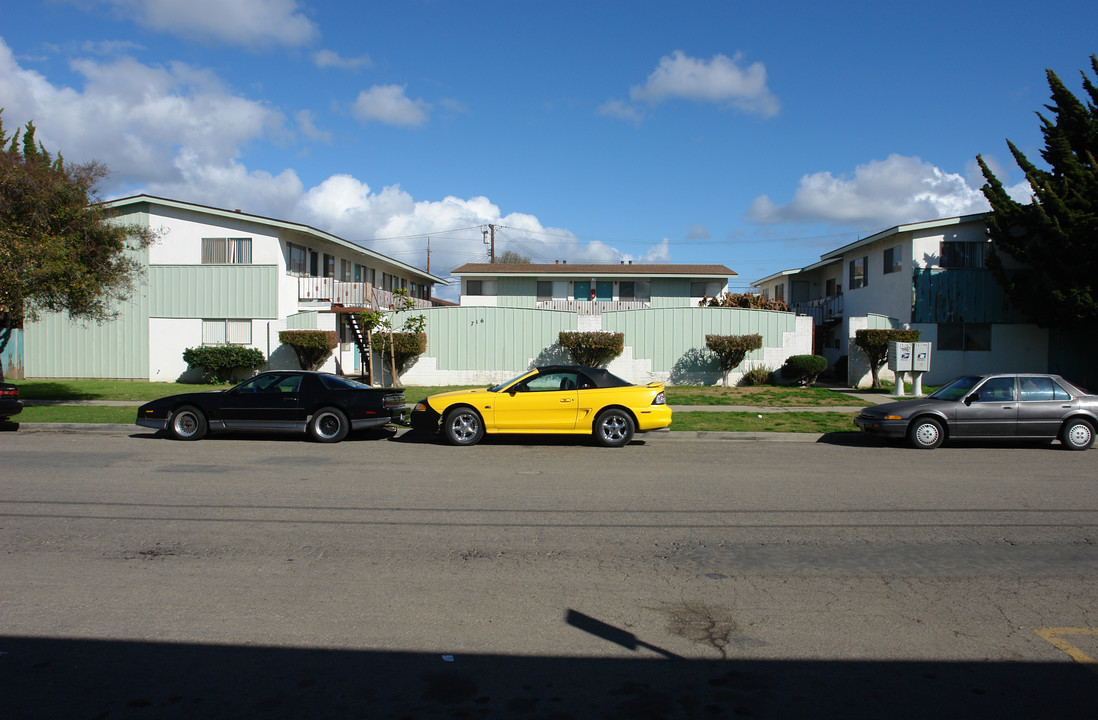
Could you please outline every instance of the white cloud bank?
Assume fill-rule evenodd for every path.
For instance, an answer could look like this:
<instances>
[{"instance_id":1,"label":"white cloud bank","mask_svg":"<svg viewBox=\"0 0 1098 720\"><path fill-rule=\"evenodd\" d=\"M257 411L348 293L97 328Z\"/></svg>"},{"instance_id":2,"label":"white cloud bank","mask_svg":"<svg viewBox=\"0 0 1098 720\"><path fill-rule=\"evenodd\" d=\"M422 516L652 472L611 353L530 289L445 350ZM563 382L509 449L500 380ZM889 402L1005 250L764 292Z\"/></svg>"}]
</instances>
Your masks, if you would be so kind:
<instances>
[{"instance_id":1,"label":"white cloud bank","mask_svg":"<svg viewBox=\"0 0 1098 720\"><path fill-rule=\"evenodd\" d=\"M367 90L361 91L352 106L352 113L355 118L364 123L373 122L402 126L417 126L425 124L432 106L423 100L412 100L405 95L405 87L398 85L376 85Z\"/></svg>"},{"instance_id":2,"label":"white cloud bank","mask_svg":"<svg viewBox=\"0 0 1098 720\"><path fill-rule=\"evenodd\" d=\"M306 187L292 167L276 173L248 169L243 159L243 147L269 139L289 144L298 132L311 140L330 140L309 111L296 112L292 123L278 107L232 94L212 72L180 63L151 67L128 57L102 61L81 58L70 64L84 79L83 89L55 85L40 73L21 67L0 37L0 93L5 109L2 117L9 136L30 119L36 123L38 139L51 151L60 150L69 162L103 161L113 172L101 191L106 198L142 193L308 224L354 242L397 237L402 240L364 244L397 260L421 267L425 261L425 236L432 236L432 270L443 275L458 265L488 258L477 227L491 223L507 227L497 240L497 254L509 248L547 260L564 259L574 262L613 262L641 258L664 263L671 259L666 240L640 256L631 256L602 243L582 243L566 230L546 227L532 214L505 214L485 197L417 201L396 185L373 191L367 183L350 175L334 174L313 187ZM404 97L403 87L392 86L366 95L359 109L375 120L411 124L425 119L425 107Z\"/></svg>"},{"instance_id":3,"label":"white cloud bank","mask_svg":"<svg viewBox=\"0 0 1098 720\"><path fill-rule=\"evenodd\" d=\"M215 42L247 47L284 46L305 46L320 38L319 27L301 12L300 5L296 0L98 0L113 7L120 16L129 18L148 29L206 43Z\"/></svg>"},{"instance_id":4,"label":"white cloud bank","mask_svg":"<svg viewBox=\"0 0 1098 720\"><path fill-rule=\"evenodd\" d=\"M882 161L876 160L857 166L853 175L836 177L830 172L820 172L802 177L791 202L783 205L774 204L766 194L756 198L746 215L749 221L764 224L824 223L870 230L878 230L909 222L942 218L987 211L990 207L979 189L973 187L959 174L945 172L917 157L908 157L894 154Z\"/></svg>"},{"instance_id":5,"label":"white cloud bank","mask_svg":"<svg viewBox=\"0 0 1098 720\"><path fill-rule=\"evenodd\" d=\"M644 113L636 104L652 106L671 100L680 99L731 107L741 112L770 118L780 112L781 103L768 87L768 76L764 65L760 62L743 65L742 53L730 58L720 53L707 60L690 57L679 49L661 58L656 69L649 75L645 84L632 87L630 91L631 106L619 99L611 99L599 107L599 114L639 122Z\"/></svg>"}]
</instances>

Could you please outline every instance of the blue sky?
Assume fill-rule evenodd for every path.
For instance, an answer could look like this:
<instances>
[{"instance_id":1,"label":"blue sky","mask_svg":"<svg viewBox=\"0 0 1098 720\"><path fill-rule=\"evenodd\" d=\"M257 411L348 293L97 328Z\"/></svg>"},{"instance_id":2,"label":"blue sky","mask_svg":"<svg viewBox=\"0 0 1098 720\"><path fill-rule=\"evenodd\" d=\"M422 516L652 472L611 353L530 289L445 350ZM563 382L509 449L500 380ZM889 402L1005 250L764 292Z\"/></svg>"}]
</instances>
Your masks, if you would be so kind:
<instances>
[{"instance_id":1,"label":"blue sky","mask_svg":"<svg viewBox=\"0 0 1098 720\"><path fill-rule=\"evenodd\" d=\"M32 119L46 147L72 161L101 160L114 171L99 193L105 199L142 192L310 224L422 268L430 237L432 273L444 277L459 264L488 259L481 232L489 222L498 226L497 253L510 248L538 261L722 263L736 271L735 288L780 270L811 264L822 253L893 225L986 210L974 157L981 152L1020 195L1026 187L1004 144L1007 137L1037 161L1042 142L1035 113L1049 100L1045 69L1051 68L1081 97L1081 72L1098 49L1098 5L1091 1L870 3L610 2L334 2L306 0L45 0L6 7L0 31L0 103L7 132Z\"/></svg>"}]
</instances>

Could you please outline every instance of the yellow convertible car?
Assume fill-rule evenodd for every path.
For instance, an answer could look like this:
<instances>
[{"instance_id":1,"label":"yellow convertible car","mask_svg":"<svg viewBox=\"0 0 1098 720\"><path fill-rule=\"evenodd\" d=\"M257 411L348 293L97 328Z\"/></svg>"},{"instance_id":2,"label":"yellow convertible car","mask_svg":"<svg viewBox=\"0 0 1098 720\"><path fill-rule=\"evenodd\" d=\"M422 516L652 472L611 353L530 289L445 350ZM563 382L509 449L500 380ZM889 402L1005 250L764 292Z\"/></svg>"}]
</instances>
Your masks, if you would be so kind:
<instances>
[{"instance_id":1,"label":"yellow convertible car","mask_svg":"<svg viewBox=\"0 0 1098 720\"><path fill-rule=\"evenodd\" d=\"M673 413L666 404L664 383L654 382L643 386L633 385L603 369L577 366L549 366L534 369L493 387L444 393L427 397L415 405L411 415L412 428L438 433L454 445L466 446L476 444L486 434L507 433L592 435L599 444L609 447L620 447L629 443L635 433L669 428Z\"/></svg>"}]
</instances>

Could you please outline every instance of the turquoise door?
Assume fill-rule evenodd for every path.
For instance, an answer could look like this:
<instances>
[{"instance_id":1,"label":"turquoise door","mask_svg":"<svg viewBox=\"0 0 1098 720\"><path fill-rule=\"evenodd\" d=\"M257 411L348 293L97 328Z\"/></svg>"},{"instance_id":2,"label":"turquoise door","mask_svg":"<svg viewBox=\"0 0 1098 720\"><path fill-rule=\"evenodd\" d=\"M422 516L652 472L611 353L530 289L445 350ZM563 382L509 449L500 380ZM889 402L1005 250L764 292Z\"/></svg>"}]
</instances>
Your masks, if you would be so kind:
<instances>
[{"instance_id":1,"label":"turquoise door","mask_svg":"<svg viewBox=\"0 0 1098 720\"><path fill-rule=\"evenodd\" d=\"M591 283L588 281L577 281L573 283L574 287L574 300L590 300Z\"/></svg>"},{"instance_id":2,"label":"turquoise door","mask_svg":"<svg viewBox=\"0 0 1098 720\"><path fill-rule=\"evenodd\" d=\"M598 281L596 285L596 299L600 301L611 301L613 298L613 281Z\"/></svg>"}]
</instances>

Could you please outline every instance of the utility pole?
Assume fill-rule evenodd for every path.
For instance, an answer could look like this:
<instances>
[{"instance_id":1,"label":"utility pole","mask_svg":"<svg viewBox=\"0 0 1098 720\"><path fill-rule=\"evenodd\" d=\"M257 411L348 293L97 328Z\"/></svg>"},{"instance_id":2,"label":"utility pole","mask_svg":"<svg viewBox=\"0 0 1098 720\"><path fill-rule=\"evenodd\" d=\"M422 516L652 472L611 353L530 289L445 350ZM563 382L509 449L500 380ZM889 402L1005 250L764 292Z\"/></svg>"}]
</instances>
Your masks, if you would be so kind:
<instances>
[{"instance_id":1,"label":"utility pole","mask_svg":"<svg viewBox=\"0 0 1098 720\"><path fill-rule=\"evenodd\" d=\"M430 271L430 239L428 236L427 240L426 259L426 271L429 275Z\"/></svg>"},{"instance_id":2,"label":"utility pole","mask_svg":"<svg viewBox=\"0 0 1098 720\"><path fill-rule=\"evenodd\" d=\"M495 263L495 226L491 224L488 225L490 232L490 263Z\"/></svg>"}]
</instances>

